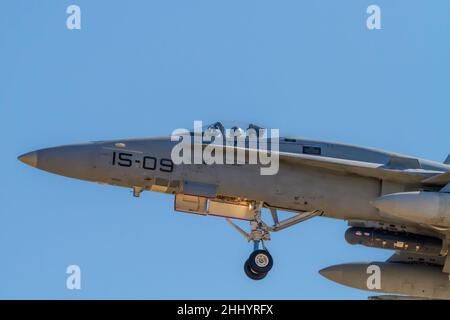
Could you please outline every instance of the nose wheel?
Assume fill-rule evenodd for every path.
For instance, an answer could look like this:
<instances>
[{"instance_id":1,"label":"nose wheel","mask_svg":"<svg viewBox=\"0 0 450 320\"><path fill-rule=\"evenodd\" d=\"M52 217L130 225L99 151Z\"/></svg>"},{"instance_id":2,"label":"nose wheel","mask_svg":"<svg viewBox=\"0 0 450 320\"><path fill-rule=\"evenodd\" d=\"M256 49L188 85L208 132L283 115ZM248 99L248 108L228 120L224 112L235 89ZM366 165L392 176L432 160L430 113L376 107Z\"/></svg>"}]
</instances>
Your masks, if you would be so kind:
<instances>
[{"instance_id":1,"label":"nose wheel","mask_svg":"<svg viewBox=\"0 0 450 320\"><path fill-rule=\"evenodd\" d=\"M247 261L251 270L252 270L258 273L266 273L266 274L272 269L273 263L273 259L269 252L268 251L264 249L265 250L255 250L249 257Z\"/></svg>"},{"instance_id":2,"label":"nose wheel","mask_svg":"<svg viewBox=\"0 0 450 320\"><path fill-rule=\"evenodd\" d=\"M266 277L268 273L273 267L273 259L264 244L264 241L270 240L270 232L276 232L287 228L309 219L313 217L322 215L324 213L319 210L308 212L300 212L289 218L279 221L276 209L270 208L274 224L274 225L270 227L261 219L261 209L264 203L251 203L254 210L254 219L250 223L251 229L249 233L245 232L242 228L227 218L226 221L247 240L254 243L254 249L244 264L244 270L246 275L253 280L260 280Z\"/></svg>"},{"instance_id":3,"label":"nose wheel","mask_svg":"<svg viewBox=\"0 0 450 320\"><path fill-rule=\"evenodd\" d=\"M270 240L270 231L268 226L262 221L261 216L260 206L255 206L255 220L251 222L251 229L250 233L247 233L229 219L227 219L228 223L232 226L250 242L253 242L254 247L252 252L244 264L244 270L246 275L253 280L260 280L266 277L268 273L273 267L273 259L263 242Z\"/></svg>"},{"instance_id":4,"label":"nose wheel","mask_svg":"<svg viewBox=\"0 0 450 320\"><path fill-rule=\"evenodd\" d=\"M266 277L267 273L272 269L273 263L273 259L269 252L265 249L259 249L252 252L249 257L244 264L244 270L246 275L253 280L260 280Z\"/></svg>"},{"instance_id":5,"label":"nose wheel","mask_svg":"<svg viewBox=\"0 0 450 320\"><path fill-rule=\"evenodd\" d=\"M247 260L244 264L244 271L245 273L250 279L255 280L261 280L266 277L267 273L263 273L257 272L250 268L249 260Z\"/></svg>"}]
</instances>

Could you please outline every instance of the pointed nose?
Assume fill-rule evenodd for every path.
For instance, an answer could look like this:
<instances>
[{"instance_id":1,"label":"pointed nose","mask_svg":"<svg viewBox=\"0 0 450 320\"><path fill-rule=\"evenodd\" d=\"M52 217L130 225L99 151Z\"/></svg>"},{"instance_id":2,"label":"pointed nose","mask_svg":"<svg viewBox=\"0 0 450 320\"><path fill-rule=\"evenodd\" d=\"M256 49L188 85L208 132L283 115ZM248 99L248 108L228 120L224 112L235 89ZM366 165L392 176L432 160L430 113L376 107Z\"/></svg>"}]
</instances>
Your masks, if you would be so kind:
<instances>
[{"instance_id":1,"label":"pointed nose","mask_svg":"<svg viewBox=\"0 0 450 320\"><path fill-rule=\"evenodd\" d=\"M326 278L333 281L340 283L343 281L343 273L342 269L338 266L332 266L323 269L319 271L320 274Z\"/></svg>"},{"instance_id":2,"label":"pointed nose","mask_svg":"<svg viewBox=\"0 0 450 320\"><path fill-rule=\"evenodd\" d=\"M37 152L33 151L22 155L18 157L18 160L22 161L24 163L33 167L37 167L38 163L38 157Z\"/></svg>"},{"instance_id":3,"label":"pointed nose","mask_svg":"<svg viewBox=\"0 0 450 320\"><path fill-rule=\"evenodd\" d=\"M382 211L388 211L385 209L387 209L392 206L391 200L387 197L380 197L376 199L371 201L370 204L376 208Z\"/></svg>"},{"instance_id":4,"label":"pointed nose","mask_svg":"<svg viewBox=\"0 0 450 320\"><path fill-rule=\"evenodd\" d=\"M388 214L395 215L398 210L398 202L399 194L388 194L375 199L375 200L371 201L372 206L373 206L379 210L383 213Z\"/></svg>"},{"instance_id":5,"label":"pointed nose","mask_svg":"<svg viewBox=\"0 0 450 320\"><path fill-rule=\"evenodd\" d=\"M95 157L99 152L98 145L89 143L84 144L68 145L41 149L19 156L18 159L23 162L31 166L45 171L64 176L91 181L96 181L97 177L94 175L98 172L95 165Z\"/></svg>"}]
</instances>

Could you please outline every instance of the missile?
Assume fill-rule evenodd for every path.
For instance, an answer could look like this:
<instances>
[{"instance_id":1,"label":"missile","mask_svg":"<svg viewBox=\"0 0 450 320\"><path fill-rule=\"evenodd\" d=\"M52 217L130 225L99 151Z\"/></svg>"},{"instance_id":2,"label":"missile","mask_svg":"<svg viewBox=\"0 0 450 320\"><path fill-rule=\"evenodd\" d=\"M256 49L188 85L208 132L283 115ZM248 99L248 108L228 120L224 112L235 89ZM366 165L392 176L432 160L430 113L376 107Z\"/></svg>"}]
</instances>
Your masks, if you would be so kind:
<instances>
[{"instance_id":1,"label":"missile","mask_svg":"<svg viewBox=\"0 0 450 320\"><path fill-rule=\"evenodd\" d=\"M408 296L392 295L381 295L379 296L370 296L369 295L368 300L381 300L385 301L389 300L390 301L395 300L393 301L408 300L431 300L428 298L416 297L412 296Z\"/></svg>"},{"instance_id":2,"label":"missile","mask_svg":"<svg viewBox=\"0 0 450 320\"><path fill-rule=\"evenodd\" d=\"M433 225L443 227L450 227L450 194L443 192L428 192L418 191L416 192L407 192L388 194L375 199L372 203L372 205L384 213L390 216L417 223Z\"/></svg>"},{"instance_id":3,"label":"missile","mask_svg":"<svg viewBox=\"0 0 450 320\"><path fill-rule=\"evenodd\" d=\"M439 255L442 248L442 240L438 238L403 232L394 232L371 228L351 227L345 232L345 238L348 243L354 245L359 244L370 247L402 251L433 255Z\"/></svg>"},{"instance_id":4,"label":"missile","mask_svg":"<svg viewBox=\"0 0 450 320\"><path fill-rule=\"evenodd\" d=\"M397 295L402 295L433 299L450 299L450 282L449 275L442 272L442 266L438 266L402 263L378 262L373 262L369 263L352 263L336 265L325 268L319 271L321 275L333 281L346 286L358 289Z\"/></svg>"}]
</instances>

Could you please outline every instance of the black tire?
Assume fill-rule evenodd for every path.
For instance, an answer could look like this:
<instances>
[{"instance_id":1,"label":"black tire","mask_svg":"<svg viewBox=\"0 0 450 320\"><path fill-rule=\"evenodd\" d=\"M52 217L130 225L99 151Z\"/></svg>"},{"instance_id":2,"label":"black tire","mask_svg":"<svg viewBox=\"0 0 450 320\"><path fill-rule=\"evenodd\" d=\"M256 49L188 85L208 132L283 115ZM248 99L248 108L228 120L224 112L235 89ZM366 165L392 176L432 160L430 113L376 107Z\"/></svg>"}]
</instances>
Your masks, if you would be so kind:
<instances>
[{"instance_id":1,"label":"black tire","mask_svg":"<svg viewBox=\"0 0 450 320\"><path fill-rule=\"evenodd\" d=\"M267 273L260 273L256 272L250 268L249 260L247 260L244 265L244 269L245 273L250 279L255 280L261 280L266 277Z\"/></svg>"},{"instance_id":2,"label":"black tire","mask_svg":"<svg viewBox=\"0 0 450 320\"><path fill-rule=\"evenodd\" d=\"M272 269L273 265L273 259L269 252L266 250L255 250L249 257L248 261L249 263L249 267L254 271L258 273L267 273Z\"/></svg>"}]
</instances>

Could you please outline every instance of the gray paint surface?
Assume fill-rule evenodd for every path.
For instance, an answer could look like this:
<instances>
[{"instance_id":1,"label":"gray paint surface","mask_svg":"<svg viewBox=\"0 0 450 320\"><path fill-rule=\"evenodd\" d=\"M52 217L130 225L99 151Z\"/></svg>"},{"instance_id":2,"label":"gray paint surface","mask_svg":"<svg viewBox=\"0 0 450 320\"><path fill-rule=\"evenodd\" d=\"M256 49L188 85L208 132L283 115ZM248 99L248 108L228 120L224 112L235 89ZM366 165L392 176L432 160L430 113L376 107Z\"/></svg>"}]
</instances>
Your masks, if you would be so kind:
<instances>
[{"instance_id":1,"label":"gray paint surface","mask_svg":"<svg viewBox=\"0 0 450 320\"><path fill-rule=\"evenodd\" d=\"M450 284L448 274L450 266L446 261L450 223L448 203L437 201L439 207L433 209L433 203L422 203L418 206L442 213L441 225L435 225L433 220L408 218L408 211L403 210L401 215L382 211L374 204L381 196L410 191L419 191L447 199L448 194L438 195L449 181L450 165L375 149L335 143L297 138L280 138L280 165L278 174L270 176L260 175L260 165L206 165L202 164L182 165L167 165L174 144L169 137L107 141L63 146L38 150L18 157L21 161L42 170L73 178L131 188L139 192L146 190L178 194L184 193L204 197L214 197L228 203L238 202L259 203L266 207L285 210L300 214L317 210L325 217L348 220L350 225L368 226L374 230L388 230L402 232L403 236L414 235L425 235L433 237L442 243L441 253L428 256L414 256L402 253L402 259L391 262L374 262L382 268L383 287L374 291L429 298L450 299ZM325 277L348 286L367 290L367 263L335 266L320 271ZM321 155L302 154L303 146L321 148ZM425 218L428 212L414 212ZM396 208L404 204L395 203ZM408 209L408 196L405 201ZM120 154L126 154L122 160Z\"/></svg>"}]
</instances>

